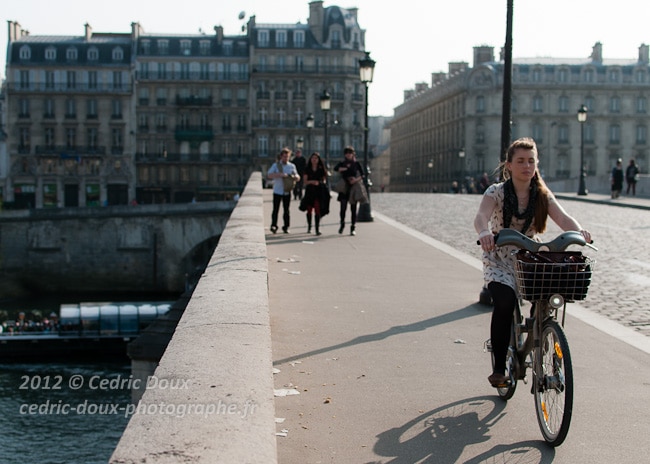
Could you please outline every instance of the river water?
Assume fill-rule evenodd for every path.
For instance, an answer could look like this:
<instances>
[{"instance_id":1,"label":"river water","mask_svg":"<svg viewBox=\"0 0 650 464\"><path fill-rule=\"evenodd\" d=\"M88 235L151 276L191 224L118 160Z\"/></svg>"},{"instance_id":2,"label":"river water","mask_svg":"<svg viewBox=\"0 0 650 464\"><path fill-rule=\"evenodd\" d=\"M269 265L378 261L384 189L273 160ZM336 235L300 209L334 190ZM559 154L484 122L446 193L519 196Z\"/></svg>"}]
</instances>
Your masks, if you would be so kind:
<instances>
[{"instance_id":1,"label":"river water","mask_svg":"<svg viewBox=\"0 0 650 464\"><path fill-rule=\"evenodd\" d=\"M28 463L41 464L83 464L106 463L114 450L132 413L131 396L131 372L129 359L118 362L45 362L48 353L44 353L44 363L0 363L0 464ZM85 301L169 301L176 298L169 295L119 297L115 295L99 295L82 297L70 295L64 299L46 298L0 301L0 319L14 320L20 310L25 312L28 318L46 317L51 311L58 312L60 303L77 303Z\"/></svg>"}]
</instances>

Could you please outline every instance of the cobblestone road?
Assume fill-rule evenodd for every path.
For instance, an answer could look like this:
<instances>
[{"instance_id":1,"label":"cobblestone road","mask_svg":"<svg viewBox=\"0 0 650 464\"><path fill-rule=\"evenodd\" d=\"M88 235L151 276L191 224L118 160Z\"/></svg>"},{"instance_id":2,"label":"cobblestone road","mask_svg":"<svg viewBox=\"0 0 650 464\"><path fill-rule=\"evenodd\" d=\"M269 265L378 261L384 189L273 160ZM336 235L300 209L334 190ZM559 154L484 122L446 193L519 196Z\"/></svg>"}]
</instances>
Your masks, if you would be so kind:
<instances>
[{"instance_id":1,"label":"cobblestone road","mask_svg":"<svg viewBox=\"0 0 650 464\"><path fill-rule=\"evenodd\" d=\"M592 233L598 253L585 252L597 259L594 275L587 299L580 302L580 306L600 314L650 336L650 309L647 303L650 299L650 251L646 234L650 229L650 211L608 205L568 200L559 200L564 208ZM481 199L481 195L421 194L386 193L372 195L372 209L480 260L480 250L476 244L476 236L472 223ZM550 220L544 239L549 239L562 231ZM480 284L477 288L477 299L480 289Z\"/></svg>"}]
</instances>

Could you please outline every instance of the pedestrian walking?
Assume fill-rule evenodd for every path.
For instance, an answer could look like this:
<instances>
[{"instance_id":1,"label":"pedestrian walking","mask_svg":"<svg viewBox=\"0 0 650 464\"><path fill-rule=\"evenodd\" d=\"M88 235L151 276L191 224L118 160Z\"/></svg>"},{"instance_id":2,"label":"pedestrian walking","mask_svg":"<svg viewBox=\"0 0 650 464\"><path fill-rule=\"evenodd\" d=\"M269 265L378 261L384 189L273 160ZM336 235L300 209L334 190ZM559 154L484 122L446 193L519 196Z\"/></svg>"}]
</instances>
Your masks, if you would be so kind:
<instances>
[{"instance_id":1,"label":"pedestrian walking","mask_svg":"<svg viewBox=\"0 0 650 464\"><path fill-rule=\"evenodd\" d=\"M614 199L619 198L620 195L623 188L623 184L624 176L622 165L622 159L618 158L615 166L612 170L610 178L611 178L611 198Z\"/></svg>"},{"instance_id":2,"label":"pedestrian walking","mask_svg":"<svg viewBox=\"0 0 650 464\"><path fill-rule=\"evenodd\" d=\"M277 224L280 206L282 204L283 212L283 227L282 229L285 234L289 233L290 221L290 214L289 209L294 183L300 179L295 165L289 161L291 150L285 147L280 151L279 160L270 167L267 173L267 177L273 180L273 206L270 231L275 234L279 228Z\"/></svg>"},{"instance_id":3,"label":"pedestrian walking","mask_svg":"<svg viewBox=\"0 0 650 464\"><path fill-rule=\"evenodd\" d=\"M311 155L305 169L303 180L305 187L304 197L301 202L300 209L306 212L306 217L308 226L307 233L311 233L312 225L312 215L315 223L315 235L321 235L320 228L320 218L329 213L329 202L330 194L327 185L327 176L324 162L318 153L314 151Z\"/></svg>"},{"instance_id":4,"label":"pedestrian walking","mask_svg":"<svg viewBox=\"0 0 650 464\"><path fill-rule=\"evenodd\" d=\"M630 190L632 190L632 195L635 196L636 194L636 184L638 180L639 173L639 169L634 159L630 159L629 164L626 169L625 176L627 184L627 188L626 193L628 195L630 194Z\"/></svg>"},{"instance_id":5,"label":"pedestrian walking","mask_svg":"<svg viewBox=\"0 0 650 464\"><path fill-rule=\"evenodd\" d=\"M348 203L350 203L351 218L350 235L356 235L357 201L355 197L351 198L351 190L353 185L362 182L365 174L361 165L356 159L356 154L353 146L348 146L344 148L344 160L335 165L334 170L340 174L350 187L343 193L338 193L337 199L340 203L340 225L338 233L342 234L344 230L346 212Z\"/></svg>"},{"instance_id":6,"label":"pedestrian walking","mask_svg":"<svg viewBox=\"0 0 650 464\"><path fill-rule=\"evenodd\" d=\"M291 161L296 167L300 180L296 184L293 190L293 199L298 200L302 199L304 186L303 178L307 162L300 149L297 149Z\"/></svg>"}]
</instances>

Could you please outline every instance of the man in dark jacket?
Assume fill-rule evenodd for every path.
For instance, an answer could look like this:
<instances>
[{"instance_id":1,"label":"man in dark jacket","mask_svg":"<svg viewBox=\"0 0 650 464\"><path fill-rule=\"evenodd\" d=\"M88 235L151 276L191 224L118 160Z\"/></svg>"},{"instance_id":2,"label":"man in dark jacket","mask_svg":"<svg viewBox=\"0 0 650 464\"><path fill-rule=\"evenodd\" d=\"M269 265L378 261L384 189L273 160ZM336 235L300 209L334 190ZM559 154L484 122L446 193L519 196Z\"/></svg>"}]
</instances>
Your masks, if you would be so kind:
<instances>
[{"instance_id":1,"label":"man in dark jacket","mask_svg":"<svg viewBox=\"0 0 650 464\"><path fill-rule=\"evenodd\" d=\"M296 184L294 188L293 193L294 200L298 199L302 199L303 185L303 176L305 172L306 166L306 159L302 156L302 152L299 148L295 153L294 157L291 161L296 167L298 173L300 177L300 180Z\"/></svg>"}]
</instances>

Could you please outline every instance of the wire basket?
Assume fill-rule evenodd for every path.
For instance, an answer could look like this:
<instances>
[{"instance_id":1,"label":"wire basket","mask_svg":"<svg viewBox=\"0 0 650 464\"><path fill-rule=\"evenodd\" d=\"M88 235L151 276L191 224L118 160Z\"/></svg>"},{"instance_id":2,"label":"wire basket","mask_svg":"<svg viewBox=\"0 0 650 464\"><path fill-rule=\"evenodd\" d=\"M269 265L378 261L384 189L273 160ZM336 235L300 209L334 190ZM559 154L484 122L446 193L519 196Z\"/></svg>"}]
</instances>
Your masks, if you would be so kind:
<instances>
[{"instance_id":1,"label":"wire basket","mask_svg":"<svg viewBox=\"0 0 650 464\"><path fill-rule=\"evenodd\" d=\"M561 294L566 301L585 300L591 279L595 261L579 252L531 252L522 249L516 253L515 260L515 278L522 298L529 301L533 301L546 299L555 294Z\"/></svg>"}]
</instances>

